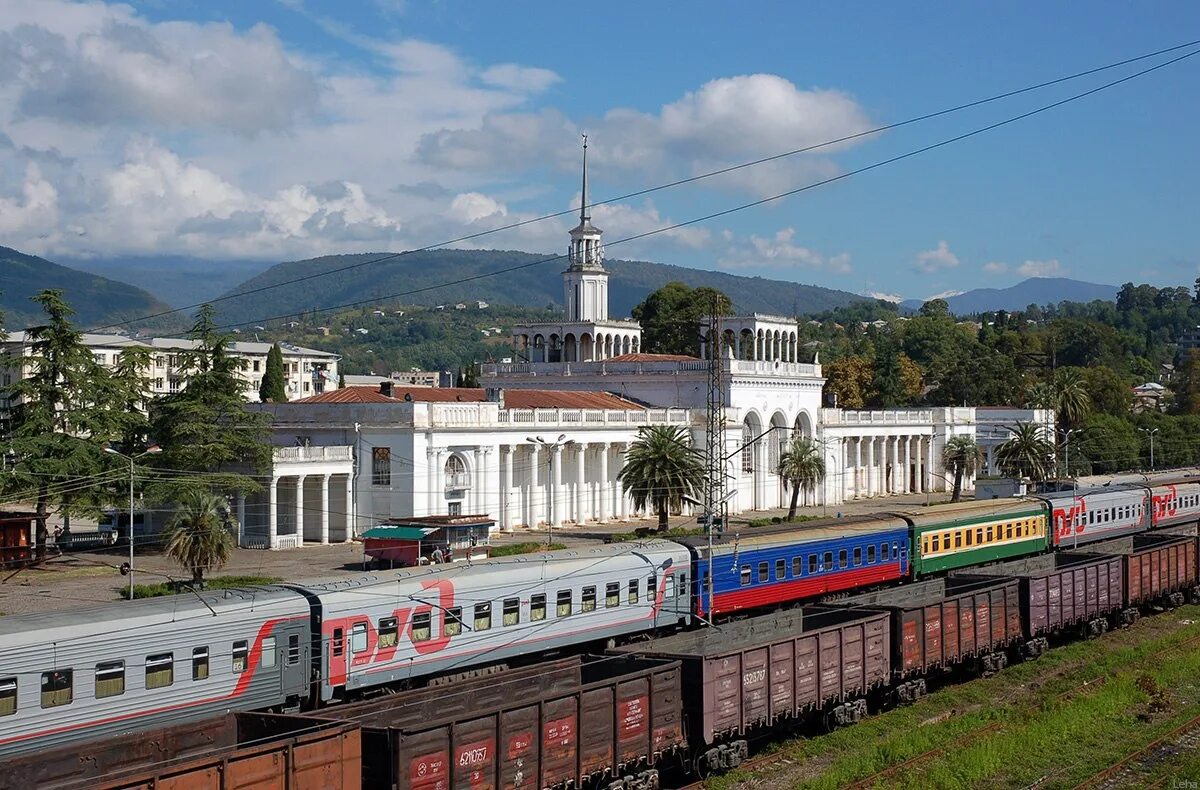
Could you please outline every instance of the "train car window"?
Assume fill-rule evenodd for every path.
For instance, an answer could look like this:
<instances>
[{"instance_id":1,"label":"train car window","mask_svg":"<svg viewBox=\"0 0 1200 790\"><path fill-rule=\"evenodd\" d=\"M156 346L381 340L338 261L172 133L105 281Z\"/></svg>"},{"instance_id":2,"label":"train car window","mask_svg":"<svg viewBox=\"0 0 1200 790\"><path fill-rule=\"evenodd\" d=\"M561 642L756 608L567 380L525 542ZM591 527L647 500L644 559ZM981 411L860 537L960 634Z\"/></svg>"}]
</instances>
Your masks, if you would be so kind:
<instances>
[{"instance_id":1,"label":"train car window","mask_svg":"<svg viewBox=\"0 0 1200 790\"><path fill-rule=\"evenodd\" d=\"M639 603L639 583L637 579L631 579L628 583L628 601L631 605Z\"/></svg>"},{"instance_id":2,"label":"train car window","mask_svg":"<svg viewBox=\"0 0 1200 790\"><path fill-rule=\"evenodd\" d=\"M339 657L343 655L345 647L344 629L340 627L333 629L331 643L333 657Z\"/></svg>"},{"instance_id":3,"label":"train car window","mask_svg":"<svg viewBox=\"0 0 1200 790\"><path fill-rule=\"evenodd\" d=\"M173 685L173 653L163 653L161 654L153 654L146 657L145 676L145 689L153 689L167 687Z\"/></svg>"},{"instance_id":4,"label":"train car window","mask_svg":"<svg viewBox=\"0 0 1200 790\"><path fill-rule=\"evenodd\" d=\"M817 554L809 554L808 557L808 574L811 575L816 573L818 569Z\"/></svg>"},{"instance_id":5,"label":"train car window","mask_svg":"<svg viewBox=\"0 0 1200 790\"><path fill-rule=\"evenodd\" d=\"M123 661L112 661L97 664L95 678L95 698L99 699L122 695L125 690L125 669Z\"/></svg>"},{"instance_id":6,"label":"train car window","mask_svg":"<svg viewBox=\"0 0 1200 790\"><path fill-rule=\"evenodd\" d=\"M620 602L620 587L619 583L611 582L613 583L606 583L606 593L605 600L606 608L613 608L619 606Z\"/></svg>"},{"instance_id":7,"label":"train car window","mask_svg":"<svg viewBox=\"0 0 1200 790\"><path fill-rule=\"evenodd\" d=\"M396 647L398 643L398 622L397 618L391 617L379 619L378 632L378 646L381 648L389 648Z\"/></svg>"},{"instance_id":8,"label":"train car window","mask_svg":"<svg viewBox=\"0 0 1200 790\"><path fill-rule=\"evenodd\" d=\"M853 563L855 567L861 566L862 562L862 547L856 547L853 552Z\"/></svg>"},{"instance_id":9,"label":"train car window","mask_svg":"<svg viewBox=\"0 0 1200 790\"><path fill-rule=\"evenodd\" d=\"M193 649L192 656L192 681L207 679L209 676L209 651L207 647L199 647Z\"/></svg>"},{"instance_id":10,"label":"train car window","mask_svg":"<svg viewBox=\"0 0 1200 790\"><path fill-rule=\"evenodd\" d=\"M262 642L261 658L260 662L262 667L275 667L278 657L277 652L276 637L271 637L265 637ZM361 650L356 648L354 652L361 652L365 650L366 634L366 624L357 624L352 632L352 645L357 645L356 632L361 628L363 633L361 638L363 646Z\"/></svg>"},{"instance_id":11,"label":"train car window","mask_svg":"<svg viewBox=\"0 0 1200 790\"><path fill-rule=\"evenodd\" d=\"M235 674L240 674L246 670L248 651L248 643L245 641L238 641L233 643L232 654L232 669ZM341 629L334 629L334 656L341 655L340 649Z\"/></svg>"},{"instance_id":12,"label":"train car window","mask_svg":"<svg viewBox=\"0 0 1200 790\"><path fill-rule=\"evenodd\" d=\"M449 607L444 614L442 634L447 637L460 635L462 631L462 611L461 607ZM544 615L544 596L541 596L543 604L543 617Z\"/></svg>"},{"instance_id":13,"label":"train car window","mask_svg":"<svg viewBox=\"0 0 1200 790\"><path fill-rule=\"evenodd\" d=\"M491 629L491 602L486 603L476 604L474 608L474 621L473 630L477 632Z\"/></svg>"},{"instance_id":14,"label":"train car window","mask_svg":"<svg viewBox=\"0 0 1200 790\"><path fill-rule=\"evenodd\" d=\"M934 534L931 539L930 543L930 547L929 551L932 553L937 553L940 549L940 534Z\"/></svg>"},{"instance_id":15,"label":"train car window","mask_svg":"<svg viewBox=\"0 0 1200 790\"><path fill-rule=\"evenodd\" d=\"M413 614L411 629L411 641L414 643L422 642L430 640L432 631L431 624L431 612L421 612Z\"/></svg>"},{"instance_id":16,"label":"train car window","mask_svg":"<svg viewBox=\"0 0 1200 790\"><path fill-rule=\"evenodd\" d=\"M881 560L886 561L889 559L889 554L888 545L886 542L880 544L880 554Z\"/></svg>"},{"instance_id":17,"label":"train car window","mask_svg":"<svg viewBox=\"0 0 1200 790\"><path fill-rule=\"evenodd\" d=\"M296 634L291 634L289 638L287 658L287 664L290 666L296 665L300 659L300 637Z\"/></svg>"},{"instance_id":18,"label":"train car window","mask_svg":"<svg viewBox=\"0 0 1200 790\"><path fill-rule=\"evenodd\" d=\"M985 539L987 543L993 542L994 538L994 527L990 525L986 528Z\"/></svg>"},{"instance_id":19,"label":"train car window","mask_svg":"<svg viewBox=\"0 0 1200 790\"><path fill-rule=\"evenodd\" d=\"M656 577L652 575L646 578L646 589L645 589L647 600L651 602L655 601L656 591Z\"/></svg>"},{"instance_id":20,"label":"train car window","mask_svg":"<svg viewBox=\"0 0 1200 790\"><path fill-rule=\"evenodd\" d=\"M679 576L679 583L677 587L676 594L679 597L686 597L688 594L688 577L686 573L681 573Z\"/></svg>"},{"instance_id":21,"label":"train car window","mask_svg":"<svg viewBox=\"0 0 1200 790\"><path fill-rule=\"evenodd\" d=\"M984 529L981 527L976 529L975 533L976 537L976 543L980 544L984 543Z\"/></svg>"},{"instance_id":22,"label":"train car window","mask_svg":"<svg viewBox=\"0 0 1200 790\"><path fill-rule=\"evenodd\" d=\"M848 557L847 550L841 549L838 554L838 569L845 569L848 565Z\"/></svg>"},{"instance_id":23,"label":"train car window","mask_svg":"<svg viewBox=\"0 0 1200 790\"><path fill-rule=\"evenodd\" d=\"M571 590L560 590L557 594L557 604L556 613L558 617L565 617L572 615L572 601L573 595Z\"/></svg>"},{"instance_id":24,"label":"train car window","mask_svg":"<svg viewBox=\"0 0 1200 790\"><path fill-rule=\"evenodd\" d=\"M0 679L0 716L6 716L15 714L17 710L17 693L18 687L17 678L6 678Z\"/></svg>"},{"instance_id":25,"label":"train car window","mask_svg":"<svg viewBox=\"0 0 1200 790\"><path fill-rule=\"evenodd\" d=\"M799 556L792 558L792 574L793 578L799 578L802 574L802 561Z\"/></svg>"},{"instance_id":26,"label":"train car window","mask_svg":"<svg viewBox=\"0 0 1200 790\"><path fill-rule=\"evenodd\" d=\"M867 548L867 560L868 564L872 564L876 562L876 548L874 544L870 544ZM936 541L935 544L936 547Z\"/></svg>"},{"instance_id":27,"label":"train car window","mask_svg":"<svg viewBox=\"0 0 1200 790\"><path fill-rule=\"evenodd\" d=\"M767 562L759 562L757 570L757 579L759 583L768 581L769 577L769 566Z\"/></svg>"},{"instance_id":28,"label":"train car window","mask_svg":"<svg viewBox=\"0 0 1200 790\"><path fill-rule=\"evenodd\" d=\"M350 649L352 653L358 653L365 652L368 646L367 641L367 624L359 622L352 625L350 635Z\"/></svg>"},{"instance_id":29,"label":"train car window","mask_svg":"<svg viewBox=\"0 0 1200 790\"><path fill-rule=\"evenodd\" d=\"M519 624L520 618L520 602L519 598L512 598L503 600L502 609L502 624L507 627Z\"/></svg>"},{"instance_id":30,"label":"train car window","mask_svg":"<svg viewBox=\"0 0 1200 790\"><path fill-rule=\"evenodd\" d=\"M775 561L775 575L777 580L782 580L786 578L786 561L783 559L779 559Z\"/></svg>"},{"instance_id":31,"label":"train car window","mask_svg":"<svg viewBox=\"0 0 1200 790\"><path fill-rule=\"evenodd\" d=\"M823 556L821 566L821 570L826 571L834 570L833 559L833 553L826 551Z\"/></svg>"},{"instance_id":32,"label":"train car window","mask_svg":"<svg viewBox=\"0 0 1200 790\"><path fill-rule=\"evenodd\" d=\"M530 621L543 621L546 617L546 598L545 594L534 594L530 600Z\"/></svg>"},{"instance_id":33,"label":"train car window","mask_svg":"<svg viewBox=\"0 0 1200 790\"><path fill-rule=\"evenodd\" d=\"M41 708L47 708L70 704L73 698L73 669L59 669L41 673Z\"/></svg>"},{"instance_id":34,"label":"train car window","mask_svg":"<svg viewBox=\"0 0 1200 790\"><path fill-rule=\"evenodd\" d=\"M972 530L965 530L965 538L966 536L965 545L967 546L971 546L973 541L973 534L974 534Z\"/></svg>"},{"instance_id":35,"label":"train car window","mask_svg":"<svg viewBox=\"0 0 1200 790\"><path fill-rule=\"evenodd\" d=\"M664 598L667 599L673 598L675 594L675 579L674 575L668 573L665 578L664 594Z\"/></svg>"},{"instance_id":36,"label":"train car window","mask_svg":"<svg viewBox=\"0 0 1200 790\"><path fill-rule=\"evenodd\" d=\"M751 567L748 565L742 565L740 571L740 582L742 586L748 585L752 582Z\"/></svg>"},{"instance_id":37,"label":"train car window","mask_svg":"<svg viewBox=\"0 0 1200 790\"><path fill-rule=\"evenodd\" d=\"M1014 523L1010 522L1005 525L1005 539L1009 540L1013 539L1013 524Z\"/></svg>"},{"instance_id":38,"label":"train car window","mask_svg":"<svg viewBox=\"0 0 1200 790\"><path fill-rule=\"evenodd\" d=\"M581 611L586 612L595 611L597 595L595 586L588 586L583 588L581 602Z\"/></svg>"}]
</instances>

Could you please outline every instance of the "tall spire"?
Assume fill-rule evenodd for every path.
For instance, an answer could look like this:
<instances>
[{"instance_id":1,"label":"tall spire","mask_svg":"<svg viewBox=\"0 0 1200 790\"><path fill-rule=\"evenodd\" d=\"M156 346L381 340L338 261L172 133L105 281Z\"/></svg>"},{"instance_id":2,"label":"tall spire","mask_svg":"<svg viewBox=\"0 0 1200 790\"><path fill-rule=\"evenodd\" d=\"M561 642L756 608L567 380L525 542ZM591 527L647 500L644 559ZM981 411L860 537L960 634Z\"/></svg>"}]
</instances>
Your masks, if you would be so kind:
<instances>
[{"instance_id":1,"label":"tall spire","mask_svg":"<svg viewBox=\"0 0 1200 790\"><path fill-rule=\"evenodd\" d=\"M583 144L583 161L582 180L581 197L580 220L581 224L586 222L591 218L587 212L587 134L583 132L582 136Z\"/></svg>"}]
</instances>

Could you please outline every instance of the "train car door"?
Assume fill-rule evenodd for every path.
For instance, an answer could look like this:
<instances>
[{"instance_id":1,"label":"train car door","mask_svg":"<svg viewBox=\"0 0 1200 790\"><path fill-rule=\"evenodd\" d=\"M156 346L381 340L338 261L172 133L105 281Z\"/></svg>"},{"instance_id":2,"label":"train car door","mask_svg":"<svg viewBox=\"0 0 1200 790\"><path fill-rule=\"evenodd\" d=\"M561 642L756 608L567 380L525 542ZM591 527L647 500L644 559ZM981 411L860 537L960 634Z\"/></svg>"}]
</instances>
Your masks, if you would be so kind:
<instances>
[{"instance_id":1,"label":"train car door","mask_svg":"<svg viewBox=\"0 0 1200 790\"><path fill-rule=\"evenodd\" d=\"M281 642L278 646L278 662L281 667L281 686L286 697L300 699L308 694L308 673L310 665L310 640L305 628L299 624L289 628L281 634Z\"/></svg>"}]
</instances>

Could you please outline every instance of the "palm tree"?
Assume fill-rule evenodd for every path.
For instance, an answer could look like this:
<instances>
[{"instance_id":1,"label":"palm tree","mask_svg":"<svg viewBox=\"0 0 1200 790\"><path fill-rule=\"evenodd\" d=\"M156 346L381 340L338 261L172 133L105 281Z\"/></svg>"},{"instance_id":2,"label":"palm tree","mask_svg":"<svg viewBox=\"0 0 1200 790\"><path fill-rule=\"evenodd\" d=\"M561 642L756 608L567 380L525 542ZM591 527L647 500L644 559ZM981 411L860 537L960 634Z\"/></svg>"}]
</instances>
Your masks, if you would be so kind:
<instances>
[{"instance_id":1,"label":"palm tree","mask_svg":"<svg viewBox=\"0 0 1200 790\"><path fill-rule=\"evenodd\" d=\"M1056 407L1056 393L1055 388L1052 382L1045 381L1041 381L1034 384L1030 389L1028 398L1026 400L1026 407L1033 409L1047 409L1054 410Z\"/></svg>"},{"instance_id":2,"label":"palm tree","mask_svg":"<svg viewBox=\"0 0 1200 790\"><path fill-rule=\"evenodd\" d=\"M689 434L682 426L648 426L640 429L626 456L626 464L617 477L637 509L652 509L657 512L659 532L667 529L669 512L680 507L684 496L693 496L703 488L705 471L700 453L692 447Z\"/></svg>"},{"instance_id":3,"label":"palm tree","mask_svg":"<svg viewBox=\"0 0 1200 790\"><path fill-rule=\"evenodd\" d=\"M236 544L228 526L228 503L223 497L204 491L194 491L186 495L181 507L168 522L164 553L190 572L194 583L202 583L205 570L220 568L231 559Z\"/></svg>"},{"instance_id":4,"label":"palm tree","mask_svg":"<svg viewBox=\"0 0 1200 790\"><path fill-rule=\"evenodd\" d=\"M1044 437L1042 427L1031 422L1018 422L1016 426L1008 428L1012 435L996 449L996 457L1001 470L1007 475L1015 477L1027 477L1037 482L1045 480L1052 474L1053 468L1054 444Z\"/></svg>"},{"instance_id":5,"label":"palm tree","mask_svg":"<svg viewBox=\"0 0 1200 790\"><path fill-rule=\"evenodd\" d=\"M974 474L982 460L982 454L973 437L962 435L950 438L943 447L942 458L945 469L953 471L954 480L951 503L960 501L964 475Z\"/></svg>"},{"instance_id":6,"label":"palm tree","mask_svg":"<svg viewBox=\"0 0 1200 790\"><path fill-rule=\"evenodd\" d=\"M1086 380L1080 368L1065 368L1058 371L1053 382L1054 398L1053 405L1063 428L1075 426L1079 421L1091 408L1091 398Z\"/></svg>"},{"instance_id":7,"label":"palm tree","mask_svg":"<svg viewBox=\"0 0 1200 790\"><path fill-rule=\"evenodd\" d=\"M794 437L780 456L777 473L784 481L785 486L791 484L792 494L787 518L790 522L795 518L800 491L812 489L824 480L826 472L824 459L817 444L807 437Z\"/></svg>"}]
</instances>

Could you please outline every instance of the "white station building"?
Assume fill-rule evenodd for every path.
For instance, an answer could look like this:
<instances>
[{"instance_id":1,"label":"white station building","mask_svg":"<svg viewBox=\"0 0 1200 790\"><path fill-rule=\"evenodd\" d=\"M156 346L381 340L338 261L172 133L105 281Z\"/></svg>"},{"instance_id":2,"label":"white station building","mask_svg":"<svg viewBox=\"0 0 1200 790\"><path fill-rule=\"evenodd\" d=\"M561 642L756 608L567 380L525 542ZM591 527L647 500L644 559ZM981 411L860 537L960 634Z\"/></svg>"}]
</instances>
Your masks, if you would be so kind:
<instances>
[{"instance_id":1,"label":"white station building","mask_svg":"<svg viewBox=\"0 0 1200 790\"><path fill-rule=\"evenodd\" d=\"M835 507L852 499L949 490L951 484L940 460L947 439L957 435L974 435L986 411L969 407L855 411L821 407L824 379L819 362L802 361L796 321L760 314L721 318L719 349L697 347L697 357L642 353L640 325L630 320L611 320L608 310L608 274L603 266L602 232L592 225L585 208L570 235L569 266L563 274L565 316L562 322L516 326L513 330L514 357L524 361L481 365L482 389L401 387L392 383L332 391L290 403L252 406L272 413L276 460L266 492L243 506L248 544L276 548L345 539L387 519L446 514L489 514L502 529L578 526L649 516L637 512L616 478L643 425L678 425L688 430L697 446L705 446L709 354L722 354L726 471L731 514L785 507L791 495L776 471L780 453L793 435L809 436L824 449L827 479L818 490L803 492L802 503ZM995 419L1053 419L1047 413L1005 411Z\"/></svg>"}]
</instances>

